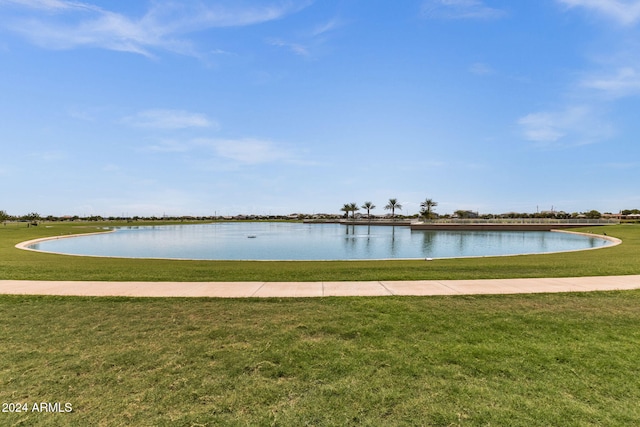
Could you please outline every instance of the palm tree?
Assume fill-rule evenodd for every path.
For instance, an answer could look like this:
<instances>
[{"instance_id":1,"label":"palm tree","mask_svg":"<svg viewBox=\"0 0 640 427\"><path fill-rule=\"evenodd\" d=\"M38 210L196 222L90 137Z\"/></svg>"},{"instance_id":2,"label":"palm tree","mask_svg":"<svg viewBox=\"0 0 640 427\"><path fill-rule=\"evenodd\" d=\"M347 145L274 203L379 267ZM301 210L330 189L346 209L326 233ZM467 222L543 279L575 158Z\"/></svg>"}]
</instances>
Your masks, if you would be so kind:
<instances>
[{"instance_id":1,"label":"palm tree","mask_svg":"<svg viewBox=\"0 0 640 427\"><path fill-rule=\"evenodd\" d=\"M392 218L394 218L395 214L395 209L402 209L402 205L397 202L397 199L393 198L391 199L389 199L389 203L384 207L384 209L389 210L389 208L392 212Z\"/></svg>"},{"instance_id":2,"label":"palm tree","mask_svg":"<svg viewBox=\"0 0 640 427\"><path fill-rule=\"evenodd\" d=\"M352 218L355 219L355 211L359 210L356 203L348 203L343 205L343 206L340 210L344 212L347 220L349 216L349 212L352 212Z\"/></svg>"},{"instance_id":3,"label":"palm tree","mask_svg":"<svg viewBox=\"0 0 640 427\"><path fill-rule=\"evenodd\" d=\"M350 203L348 206L350 211L352 212L352 219L355 219L355 212L360 209L359 208L356 203Z\"/></svg>"},{"instance_id":4,"label":"palm tree","mask_svg":"<svg viewBox=\"0 0 640 427\"><path fill-rule=\"evenodd\" d=\"M367 218L370 219L370 210L375 208L376 207L372 202L368 201L361 206L362 208L367 210Z\"/></svg>"},{"instance_id":5,"label":"palm tree","mask_svg":"<svg viewBox=\"0 0 640 427\"><path fill-rule=\"evenodd\" d=\"M345 212L346 219L347 217L348 219L348 214L350 211L350 204L344 204L342 208L340 210L344 212Z\"/></svg>"},{"instance_id":6,"label":"palm tree","mask_svg":"<svg viewBox=\"0 0 640 427\"><path fill-rule=\"evenodd\" d=\"M437 207L438 203L429 198L420 204L422 205L420 205L422 209L421 213L425 218L426 219L430 219L432 216L432 208Z\"/></svg>"}]
</instances>

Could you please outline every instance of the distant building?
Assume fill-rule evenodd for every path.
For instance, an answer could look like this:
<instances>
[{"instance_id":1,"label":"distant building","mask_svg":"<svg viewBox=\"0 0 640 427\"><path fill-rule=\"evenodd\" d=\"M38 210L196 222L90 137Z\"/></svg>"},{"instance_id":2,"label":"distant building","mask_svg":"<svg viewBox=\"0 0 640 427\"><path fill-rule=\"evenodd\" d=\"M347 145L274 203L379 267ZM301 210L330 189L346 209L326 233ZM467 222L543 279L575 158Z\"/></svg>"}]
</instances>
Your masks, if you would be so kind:
<instances>
[{"instance_id":1,"label":"distant building","mask_svg":"<svg viewBox=\"0 0 640 427\"><path fill-rule=\"evenodd\" d=\"M453 214L452 218L467 219L474 219L479 218L479 216L478 212L476 212L469 210L458 210Z\"/></svg>"}]
</instances>

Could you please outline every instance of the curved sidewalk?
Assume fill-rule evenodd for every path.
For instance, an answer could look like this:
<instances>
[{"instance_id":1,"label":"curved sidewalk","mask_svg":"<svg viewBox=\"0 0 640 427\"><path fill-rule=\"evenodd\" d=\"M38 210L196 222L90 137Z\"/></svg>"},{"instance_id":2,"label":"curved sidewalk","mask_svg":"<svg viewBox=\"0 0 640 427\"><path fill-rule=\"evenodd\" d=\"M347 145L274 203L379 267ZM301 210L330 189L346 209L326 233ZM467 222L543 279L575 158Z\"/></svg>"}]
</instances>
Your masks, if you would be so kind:
<instances>
[{"instance_id":1,"label":"curved sidewalk","mask_svg":"<svg viewBox=\"0 0 640 427\"><path fill-rule=\"evenodd\" d=\"M160 297L210 297L233 298L260 297L318 297L341 296L411 296L542 293L601 291L640 289L640 274L627 276L612 276L565 278L497 279L465 280L376 281L342 282L115 282L93 281L36 281L0 280L0 294L29 295Z\"/></svg>"}]
</instances>

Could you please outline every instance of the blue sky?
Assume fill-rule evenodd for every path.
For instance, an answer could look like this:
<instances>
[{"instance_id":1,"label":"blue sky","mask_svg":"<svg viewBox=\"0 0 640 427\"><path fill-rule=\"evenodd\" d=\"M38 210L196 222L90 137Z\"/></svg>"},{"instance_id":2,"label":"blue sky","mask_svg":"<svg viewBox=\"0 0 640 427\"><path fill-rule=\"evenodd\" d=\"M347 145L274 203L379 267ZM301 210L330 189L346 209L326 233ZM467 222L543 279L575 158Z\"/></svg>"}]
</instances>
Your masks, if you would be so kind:
<instances>
[{"instance_id":1,"label":"blue sky","mask_svg":"<svg viewBox=\"0 0 640 427\"><path fill-rule=\"evenodd\" d=\"M379 215L389 198L398 198L406 215L416 213L425 197L438 201L437 213L466 209L487 213L546 210L617 212L640 207L637 179L640 169L640 0L550 0L528 1L488 0L298 0L142 1L0 0L0 209L15 215L37 212L43 215L208 215L316 213L338 213L343 203L373 201Z\"/></svg>"}]
</instances>

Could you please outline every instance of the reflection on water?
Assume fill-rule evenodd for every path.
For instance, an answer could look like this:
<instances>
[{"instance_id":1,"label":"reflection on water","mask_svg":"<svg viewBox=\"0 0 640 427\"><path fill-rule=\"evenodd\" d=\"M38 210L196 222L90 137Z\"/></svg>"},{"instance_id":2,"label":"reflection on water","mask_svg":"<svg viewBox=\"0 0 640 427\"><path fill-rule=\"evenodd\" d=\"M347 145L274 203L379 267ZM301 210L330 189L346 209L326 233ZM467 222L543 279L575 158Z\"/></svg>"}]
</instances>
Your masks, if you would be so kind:
<instances>
[{"instance_id":1,"label":"reflection on water","mask_svg":"<svg viewBox=\"0 0 640 427\"><path fill-rule=\"evenodd\" d=\"M428 258L433 258L434 248L436 243L435 240L435 233L431 232L423 232L423 240L422 244L424 256Z\"/></svg>"},{"instance_id":2,"label":"reflection on water","mask_svg":"<svg viewBox=\"0 0 640 427\"><path fill-rule=\"evenodd\" d=\"M325 260L348 259L426 258L436 258L534 253L585 249L605 246L611 243L601 239L573 234L548 232L452 231L411 231L409 227L399 226L282 223L216 223L212 224L141 227L125 227L113 233L41 242L33 247L40 250L73 254L130 257L235 260L239 259L272 260Z\"/></svg>"},{"instance_id":3,"label":"reflection on water","mask_svg":"<svg viewBox=\"0 0 640 427\"><path fill-rule=\"evenodd\" d=\"M445 248L455 248L456 253L463 254L458 256L476 256L552 252L594 248L606 246L610 243L600 238L561 233L547 232L533 232L521 231L517 232L475 231L412 231L422 234L422 249L424 254L441 254ZM457 256L449 252L446 256Z\"/></svg>"}]
</instances>

